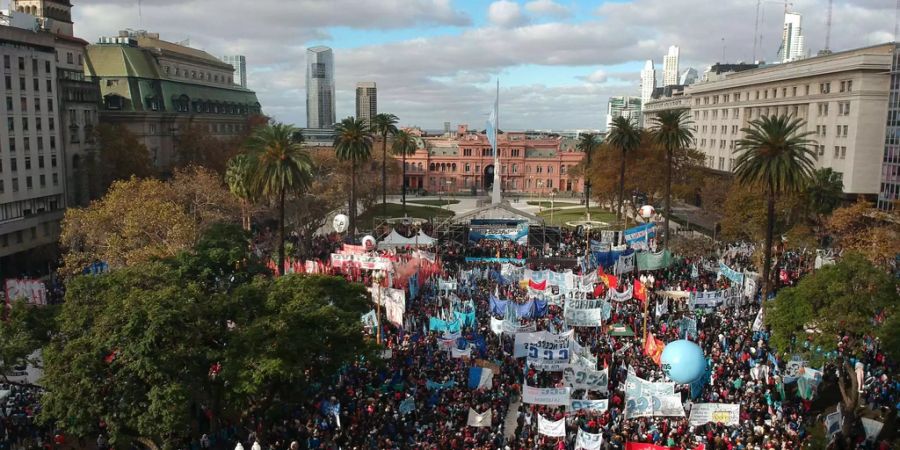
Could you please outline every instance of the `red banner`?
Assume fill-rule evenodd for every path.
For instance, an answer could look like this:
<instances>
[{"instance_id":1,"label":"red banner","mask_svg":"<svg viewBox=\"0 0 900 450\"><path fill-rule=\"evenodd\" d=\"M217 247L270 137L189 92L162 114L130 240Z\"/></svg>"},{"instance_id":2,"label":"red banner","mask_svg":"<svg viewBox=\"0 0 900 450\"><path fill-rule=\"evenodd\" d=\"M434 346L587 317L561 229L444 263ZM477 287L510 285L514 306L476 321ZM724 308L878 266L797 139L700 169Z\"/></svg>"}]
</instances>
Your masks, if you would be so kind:
<instances>
[{"instance_id":1,"label":"red banner","mask_svg":"<svg viewBox=\"0 0 900 450\"><path fill-rule=\"evenodd\" d=\"M633 285L633 297L643 302L647 302L647 291L646 286L637 279L635 279Z\"/></svg>"},{"instance_id":2,"label":"red banner","mask_svg":"<svg viewBox=\"0 0 900 450\"><path fill-rule=\"evenodd\" d=\"M672 447L663 446L647 443L639 443L627 442L624 450L672 450Z\"/></svg>"},{"instance_id":3,"label":"red banner","mask_svg":"<svg viewBox=\"0 0 900 450\"><path fill-rule=\"evenodd\" d=\"M547 284L547 280L545 280L539 283L535 283L533 280L529 280L529 287L532 289L542 291L546 289Z\"/></svg>"},{"instance_id":4,"label":"red banner","mask_svg":"<svg viewBox=\"0 0 900 450\"><path fill-rule=\"evenodd\" d=\"M648 333L647 338L644 343L644 353L654 361L658 365L660 365L661 355L665 346L664 342L654 337L652 333Z\"/></svg>"}]
</instances>

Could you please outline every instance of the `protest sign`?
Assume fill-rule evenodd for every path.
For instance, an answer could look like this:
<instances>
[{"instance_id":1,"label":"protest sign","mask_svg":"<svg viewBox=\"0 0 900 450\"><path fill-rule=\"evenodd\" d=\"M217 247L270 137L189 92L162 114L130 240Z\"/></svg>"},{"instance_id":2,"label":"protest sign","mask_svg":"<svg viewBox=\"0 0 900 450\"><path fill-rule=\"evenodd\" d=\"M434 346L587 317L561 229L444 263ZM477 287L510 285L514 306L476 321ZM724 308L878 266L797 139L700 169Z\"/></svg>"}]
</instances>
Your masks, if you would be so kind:
<instances>
[{"instance_id":1,"label":"protest sign","mask_svg":"<svg viewBox=\"0 0 900 450\"><path fill-rule=\"evenodd\" d=\"M608 368L600 371L573 366L564 369L563 374L565 382L576 390L583 389L600 392L604 394L608 393Z\"/></svg>"},{"instance_id":2,"label":"protest sign","mask_svg":"<svg viewBox=\"0 0 900 450\"><path fill-rule=\"evenodd\" d=\"M739 425L740 419L740 404L708 403L696 403L692 405L689 423L690 426L699 426L708 423L721 423L727 426L735 426Z\"/></svg>"},{"instance_id":3,"label":"protest sign","mask_svg":"<svg viewBox=\"0 0 900 450\"><path fill-rule=\"evenodd\" d=\"M569 405L570 401L571 388L567 387L563 388L538 388L525 385L523 388L523 403L529 404L554 406Z\"/></svg>"},{"instance_id":4,"label":"protest sign","mask_svg":"<svg viewBox=\"0 0 900 450\"><path fill-rule=\"evenodd\" d=\"M565 419L561 419L557 421L552 421L545 419L542 415L538 415L538 432L541 434L552 437L566 437L565 424Z\"/></svg>"}]
</instances>

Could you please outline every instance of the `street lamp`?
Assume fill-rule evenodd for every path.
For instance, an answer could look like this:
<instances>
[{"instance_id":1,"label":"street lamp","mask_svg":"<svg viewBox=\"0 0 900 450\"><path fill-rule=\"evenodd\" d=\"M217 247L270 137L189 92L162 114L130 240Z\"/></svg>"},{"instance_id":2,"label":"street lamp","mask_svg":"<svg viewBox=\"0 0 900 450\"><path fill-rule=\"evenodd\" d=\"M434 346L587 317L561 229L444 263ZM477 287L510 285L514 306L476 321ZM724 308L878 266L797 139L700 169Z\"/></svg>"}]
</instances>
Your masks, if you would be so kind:
<instances>
[{"instance_id":1,"label":"street lamp","mask_svg":"<svg viewBox=\"0 0 900 450\"><path fill-rule=\"evenodd\" d=\"M376 323L377 327L376 334L376 341L379 346L382 342L382 329L381 306L384 300L383 291L381 284L385 278L384 270L373 270L372 282L373 284L373 289L376 293L377 297L376 304L377 309L376 316Z\"/></svg>"}]
</instances>

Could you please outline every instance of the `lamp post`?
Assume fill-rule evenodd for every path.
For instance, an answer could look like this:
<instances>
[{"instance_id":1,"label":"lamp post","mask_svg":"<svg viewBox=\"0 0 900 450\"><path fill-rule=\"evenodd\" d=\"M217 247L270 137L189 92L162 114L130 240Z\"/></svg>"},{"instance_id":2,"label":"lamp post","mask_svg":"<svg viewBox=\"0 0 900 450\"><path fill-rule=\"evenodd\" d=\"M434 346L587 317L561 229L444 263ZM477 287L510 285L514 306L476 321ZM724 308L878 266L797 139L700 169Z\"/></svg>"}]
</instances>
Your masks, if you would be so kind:
<instances>
[{"instance_id":1,"label":"lamp post","mask_svg":"<svg viewBox=\"0 0 900 450\"><path fill-rule=\"evenodd\" d=\"M376 307L376 323L377 327L376 334L376 341L378 345L382 344L382 329L381 306L384 300L383 291L381 284L384 279L384 272L381 270L375 270L373 273L372 283L373 281L373 287L377 294Z\"/></svg>"},{"instance_id":2,"label":"lamp post","mask_svg":"<svg viewBox=\"0 0 900 450\"><path fill-rule=\"evenodd\" d=\"M646 225L655 215L655 209L650 205L645 205L640 208L640 215L644 220ZM647 336L647 324L648 312L649 298L648 296L644 302L643 315L643 338L646 342ZM649 250L649 229L644 229L645 237L645 241L648 252ZM645 288L644 287L646 293L646 286Z\"/></svg>"}]
</instances>

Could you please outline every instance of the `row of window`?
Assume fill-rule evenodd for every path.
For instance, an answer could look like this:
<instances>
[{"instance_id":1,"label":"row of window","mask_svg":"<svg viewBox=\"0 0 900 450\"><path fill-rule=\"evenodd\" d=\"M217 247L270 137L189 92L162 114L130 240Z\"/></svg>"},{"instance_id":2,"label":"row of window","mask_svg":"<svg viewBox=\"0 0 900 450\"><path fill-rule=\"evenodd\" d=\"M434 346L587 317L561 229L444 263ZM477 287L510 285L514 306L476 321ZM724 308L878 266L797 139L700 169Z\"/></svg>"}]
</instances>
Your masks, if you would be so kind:
<instances>
[{"instance_id":1,"label":"row of window","mask_svg":"<svg viewBox=\"0 0 900 450\"><path fill-rule=\"evenodd\" d=\"M836 136L845 138L849 136L849 125L835 125L836 132ZM827 126L823 125L816 125L815 135L822 137L827 137Z\"/></svg>"},{"instance_id":2,"label":"row of window","mask_svg":"<svg viewBox=\"0 0 900 450\"><path fill-rule=\"evenodd\" d=\"M12 192L19 192L19 179L15 177L11 179ZM25 181L26 189L31 190L34 188L33 183L33 176L26 176ZM45 174L39 174L39 187L44 188L47 186ZM52 173L52 180L53 186L59 186L59 178L58 173ZM0 194L5 193L5 187L4 180L0 178Z\"/></svg>"},{"instance_id":3,"label":"row of window","mask_svg":"<svg viewBox=\"0 0 900 450\"><path fill-rule=\"evenodd\" d=\"M729 94L720 94L695 98L695 105L705 105L734 102L739 102L743 100L751 101L751 91L737 92ZM788 93L790 92L790 97L799 97L798 85L793 87L772 88L768 88L759 90L755 90L755 100L785 98L789 97ZM839 93L852 92L853 86L853 80L839 80ZM818 84L818 94L831 94L832 82L823 82ZM807 96L810 95L811 87L810 83L803 86L803 95Z\"/></svg>"},{"instance_id":4,"label":"row of window","mask_svg":"<svg viewBox=\"0 0 900 450\"><path fill-rule=\"evenodd\" d=\"M449 179L445 178L429 178L429 183L433 189L442 190L447 189L452 190L456 190L456 179L452 178ZM526 179L523 184L525 189L529 189L533 187L541 189L545 188L550 189L554 188L554 183L553 179L539 180ZM463 188L467 189L473 186L479 185L478 177L463 177ZM509 189L514 190L519 188L517 179L509 179L504 182L504 189ZM567 179L566 190L571 192L572 186L571 181Z\"/></svg>"},{"instance_id":5,"label":"row of window","mask_svg":"<svg viewBox=\"0 0 900 450\"><path fill-rule=\"evenodd\" d=\"M436 172L457 172L457 163L429 163L429 171ZM537 166L525 165L526 173L531 173L534 166L534 173L544 173L545 169L544 166ZM505 173L507 167L511 167L511 173L518 173L519 164L514 163L513 164L502 166ZM470 163L465 163L462 170L466 173L472 172L472 166ZM567 165L560 165L560 174L567 174ZM548 165L546 168L546 173L552 174L554 170L552 165ZM480 172L480 164L475 164L474 172ZM422 167L420 162L417 168L421 169Z\"/></svg>"},{"instance_id":6,"label":"row of window","mask_svg":"<svg viewBox=\"0 0 900 450\"><path fill-rule=\"evenodd\" d=\"M727 120L729 116L733 119L740 119L740 108L704 110L702 111L694 110L693 115L695 121L708 119L711 117L714 121L720 118ZM752 119L756 110L756 117L767 116L771 110L776 114L790 114L795 116L799 116L800 110L798 105L790 105L792 106L772 107L747 108L748 119ZM838 116L848 116L850 113L850 101L844 102L837 102L838 110ZM820 117L826 117L829 113L829 102L821 102L817 104L817 115Z\"/></svg>"},{"instance_id":7,"label":"row of window","mask_svg":"<svg viewBox=\"0 0 900 450\"><path fill-rule=\"evenodd\" d=\"M39 74L39 59L32 57L31 60L31 73L34 77ZM12 55L3 55L3 68L6 70L12 70ZM26 61L25 57L18 57L17 59L19 72L21 73L26 70ZM52 75L51 64L49 60L44 60L44 75Z\"/></svg>"},{"instance_id":8,"label":"row of window","mask_svg":"<svg viewBox=\"0 0 900 450\"><path fill-rule=\"evenodd\" d=\"M9 158L9 168L12 173L16 173L18 170L18 161L16 157ZM32 160L31 156L24 156L24 170L32 170ZM45 155L38 155L37 161L38 163L38 169L45 169ZM52 168L56 168L58 164L56 155L52 154L50 157L50 165ZM3 163L3 159L0 159L0 174L2 174L4 168Z\"/></svg>"},{"instance_id":9,"label":"row of window","mask_svg":"<svg viewBox=\"0 0 900 450\"><path fill-rule=\"evenodd\" d=\"M63 204L61 195L53 195L49 196L31 198L0 204L0 222L23 218L42 213L56 211L62 208Z\"/></svg>"},{"instance_id":10,"label":"row of window","mask_svg":"<svg viewBox=\"0 0 900 450\"><path fill-rule=\"evenodd\" d=\"M163 69L166 75L173 75L174 77L178 77L223 84L233 84L233 76L229 76L195 70L183 69L181 67L175 66L174 70L169 66L164 66Z\"/></svg>"},{"instance_id":11,"label":"row of window","mask_svg":"<svg viewBox=\"0 0 900 450\"><path fill-rule=\"evenodd\" d=\"M500 148L500 157L517 157L521 156L521 149L512 149L508 151ZM493 153L491 147L486 149L481 149L481 156L492 156ZM471 157L473 153L473 149L467 148L463 150L463 156ZM509 155L506 154L509 153Z\"/></svg>"},{"instance_id":12,"label":"row of window","mask_svg":"<svg viewBox=\"0 0 900 450\"><path fill-rule=\"evenodd\" d=\"M15 103L12 96L6 96L6 114L23 113L29 113L29 102L27 97L20 97L19 102L19 110L14 110ZM32 102L32 112L38 113L42 111L42 103L40 98L34 98ZM52 98L47 98L46 100L48 112L54 112L54 103Z\"/></svg>"},{"instance_id":13,"label":"row of window","mask_svg":"<svg viewBox=\"0 0 900 450\"><path fill-rule=\"evenodd\" d=\"M16 137L10 137L8 141L8 145L6 149L10 154L15 154L17 150L16 141ZM44 140L43 136L36 136L36 147L39 154L43 154L44 148ZM30 136L23 136L23 148L25 152L29 152L31 149L31 140ZM49 148L52 154L56 149L56 136L49 136Z\"/></svg>"},{"instance_id":14,"label":"row of window","mask_svg":"<svg viewBox=\"0 0 900 450\"><path fill-rule=\"evenodd\" d=\"M24 240L24 234L22 229L13 233L0 235L0 247L8 247L11 242L18 244L22 244ZM48 221L42 224L44 238L50 236L51 225ZM37 227L31 227L29 230L31 240L37 240Z\"/></svg>"},{"instance_id":15,"label":"row of window","mask_svg":"<svg viewBox=\"0 0 900 450\"><path fill-rule=\"evenodd\" d=\"M28 90L26 79L25 77L19 77L19 90L21 94ZM32 91L36 94L40 93L40 80L37 78L32 78ZM12 77L6 74L4 86L7 91L12 91L13 89ZM45 81L46 91L48 94L53 92L53 79L46 79Z\"/></svg>"},{"instance_id":16,"label":"row of window","mask_svg":"<svg viewBox=\"0 0 900 450\"><path fill-rule=\"evenodd\" d=\"M7 117L7 127L10 134L14 134L15 131L16 117ZM29 131L30 117L22 117L20 119L22 131ZM35 130L39 131L43 131L43 121L41 117L34 118ZM47 120L48 126L49 131L55 131L55 118L51 117Z\"/></svg>"}]
</instances>

